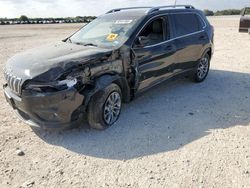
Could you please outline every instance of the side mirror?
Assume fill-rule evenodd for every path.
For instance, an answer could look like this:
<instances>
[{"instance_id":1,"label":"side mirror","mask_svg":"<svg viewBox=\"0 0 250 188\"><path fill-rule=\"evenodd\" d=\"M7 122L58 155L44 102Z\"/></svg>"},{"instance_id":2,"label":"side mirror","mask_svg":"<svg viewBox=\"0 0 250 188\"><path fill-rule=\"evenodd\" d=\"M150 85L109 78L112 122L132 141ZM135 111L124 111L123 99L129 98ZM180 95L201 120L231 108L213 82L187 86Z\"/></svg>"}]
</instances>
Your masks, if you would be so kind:
<instances>
[{"instance_id":1,"label":"side mirror","mask_svg":"<svg viewBox=\"0 0 250 188\"><path fill-rule=\"evenodd\" d=\"M138 39L138 45L139 47L143 47L147 45L148 43L149 45L149 41L148 37L143 36L139 36Z\"/></svg>"}]
</instances>

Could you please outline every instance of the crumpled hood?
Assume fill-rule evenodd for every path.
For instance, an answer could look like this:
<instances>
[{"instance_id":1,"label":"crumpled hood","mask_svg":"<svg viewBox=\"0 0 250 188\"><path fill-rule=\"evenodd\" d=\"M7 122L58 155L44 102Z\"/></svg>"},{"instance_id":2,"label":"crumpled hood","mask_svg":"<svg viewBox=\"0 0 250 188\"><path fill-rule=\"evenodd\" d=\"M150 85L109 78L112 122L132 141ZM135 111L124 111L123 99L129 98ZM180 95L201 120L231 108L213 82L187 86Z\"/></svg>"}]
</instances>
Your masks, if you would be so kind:
<instances>
[{"instance_id":1,"label":"crumpled hood","mask_svg":"<svg viewBox=\"0 0 250 188\"><path fill-rule=\"evenodd\" d=\"M112 49L106 49L89 46L85 46L68 43L64 42L60 42L56 44L52 44L36 48L20 53L9 59L6 65L6 72L7 72L15 76L24 79L22 80L32 79L38 76L51 70L55 70L54 74L62 73L62 71L66 70L72 66L79 64L87 64L90 60L97 59L112 53ZM49 74L51 76L57 76ZM47 79L50 80L50 78Z\"/></svg>"}]
</instances>

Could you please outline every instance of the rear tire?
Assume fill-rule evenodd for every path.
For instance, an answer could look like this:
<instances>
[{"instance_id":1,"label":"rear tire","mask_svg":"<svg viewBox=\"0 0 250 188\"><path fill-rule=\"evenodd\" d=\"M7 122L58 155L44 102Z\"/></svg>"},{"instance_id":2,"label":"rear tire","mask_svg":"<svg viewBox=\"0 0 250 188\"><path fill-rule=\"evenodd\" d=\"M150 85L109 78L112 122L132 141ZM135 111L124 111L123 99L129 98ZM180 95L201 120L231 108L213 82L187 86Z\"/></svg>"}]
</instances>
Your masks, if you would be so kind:
<instances>
[{"instance_id":1,"label":"rear tire","mask_svg":"<svg viewBox=\"0 0 250 188\"><path fill-rule=\"evenodd\" d=\"M193 75L193 79L194 81L200 83L198 82L203 82L206 78L209 72L210 66L210 56L207 54L205 54L199 61L197 67L196 66L195 73Z\"/></svg>"},{"instance_id":2,"label":"rear tire","mask_svg":"<svg viewBox=\"0 0 250 188\"><path fill-rule=\"evenodd\" d=\"M107 128L113 125L118 119L121 111L122 103L122 96L120 87L116 84L112 83L112 84L108 86L104 89L93 96L90 101L89 104L87 115L88 117L88 121L91 128L102 130Z\"/></svg>"}]
</instances>

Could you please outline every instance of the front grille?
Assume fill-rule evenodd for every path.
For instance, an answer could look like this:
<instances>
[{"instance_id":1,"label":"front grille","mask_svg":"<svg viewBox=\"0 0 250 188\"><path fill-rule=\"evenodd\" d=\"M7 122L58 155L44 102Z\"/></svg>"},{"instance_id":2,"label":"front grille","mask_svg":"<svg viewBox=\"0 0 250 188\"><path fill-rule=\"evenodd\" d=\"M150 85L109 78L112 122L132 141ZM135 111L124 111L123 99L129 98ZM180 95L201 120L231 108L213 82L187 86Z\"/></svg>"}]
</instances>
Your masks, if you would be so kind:
<instances>
[{"instance_id":1,"label":"front grille","mask_svg":"<svg viewBox=\"0 0 250 188\"><path fill-rule=\"evenodd\" d=\"M22 79L15 76L10 73L9 73L5 71L4 74L5 78L10 89L14 92L18 94L21 94L22 88Z\"/></svg>"}]
</instances>

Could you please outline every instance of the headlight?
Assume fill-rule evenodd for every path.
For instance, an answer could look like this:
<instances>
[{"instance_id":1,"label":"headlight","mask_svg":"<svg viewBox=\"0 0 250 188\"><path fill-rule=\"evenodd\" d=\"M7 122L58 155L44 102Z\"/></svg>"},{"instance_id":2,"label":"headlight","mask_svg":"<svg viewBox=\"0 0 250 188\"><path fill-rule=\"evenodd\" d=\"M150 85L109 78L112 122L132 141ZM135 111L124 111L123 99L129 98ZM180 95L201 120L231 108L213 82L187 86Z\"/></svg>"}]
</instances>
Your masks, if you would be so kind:
<instances>
[{"instance_id":1,"label":"headlight","mask_svg":"<svg viewBox=\"0 0 250 188\"><path fill-rule=\"evenodd\" d=\"M67 79L59 81L49 82L31 82L26 85L26 89L41 92L52 92L64 90L72 87L76 85L77 83L77 79L75 78L71 79Z\"/></svg>"}]
</instances>

